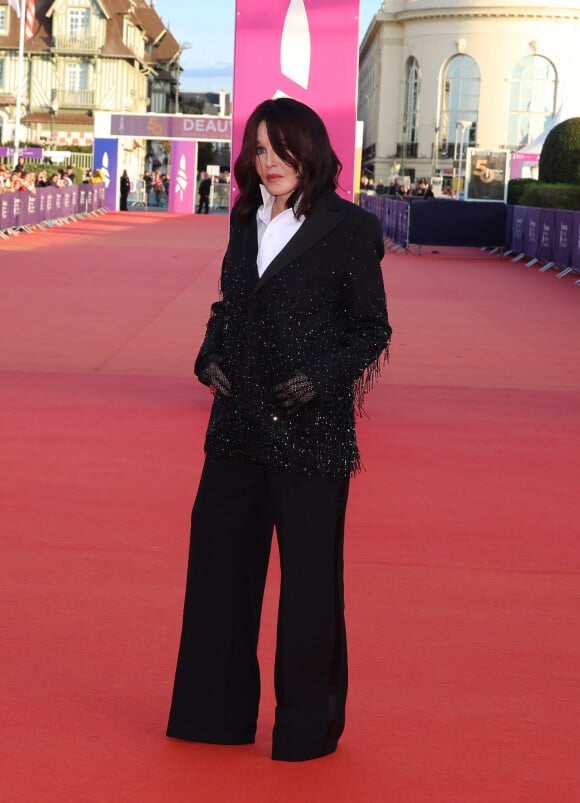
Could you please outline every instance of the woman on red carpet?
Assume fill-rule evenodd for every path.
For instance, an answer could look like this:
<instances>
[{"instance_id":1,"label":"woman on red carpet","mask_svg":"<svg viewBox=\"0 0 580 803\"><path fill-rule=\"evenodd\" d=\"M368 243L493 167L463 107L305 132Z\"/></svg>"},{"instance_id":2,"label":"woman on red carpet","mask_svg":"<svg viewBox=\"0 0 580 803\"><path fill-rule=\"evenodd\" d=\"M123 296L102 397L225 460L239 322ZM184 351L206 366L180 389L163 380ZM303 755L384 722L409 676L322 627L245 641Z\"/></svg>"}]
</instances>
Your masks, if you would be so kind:
<instances>
[{"instance_id":1,"label":"woman on red carpet","mask_svg":"<svg viewBox=\"0 0 580 803\"><path fill-rule=\"evenodd\" d=\"M343 729L347 686L347 667L343 587L343 537L349 478L360 466L353 419L386 353L390 337L380 263L384 250L379 220L335 193L341 166L318 114L293 99L282 98L261 103L249 118L234 173L241 193L232 213L229 242L222 268L220 301L215 302L195 368L198 379L212 389L214 399L205 443L206 459L193 511L183 627L167 735L187 740L225 744L253 743L261 688L256 651L263 594L274 526L277 534L281 567L275 674L276 706L272 758L297 762L333 753Z\"/></svg>"}]
</instances>

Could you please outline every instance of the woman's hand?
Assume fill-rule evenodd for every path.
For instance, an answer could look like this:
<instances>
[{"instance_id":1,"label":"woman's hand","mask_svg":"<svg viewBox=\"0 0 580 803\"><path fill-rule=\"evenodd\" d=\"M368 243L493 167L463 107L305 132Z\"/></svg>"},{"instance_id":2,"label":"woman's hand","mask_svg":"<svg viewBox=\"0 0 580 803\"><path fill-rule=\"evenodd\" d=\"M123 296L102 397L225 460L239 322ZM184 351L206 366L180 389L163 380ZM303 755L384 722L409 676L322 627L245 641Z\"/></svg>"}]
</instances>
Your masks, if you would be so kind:
<instances>
[{"instance_id":1,"label":"woman's hand","mask_svg":"<svg viewBox=\"0 0 580 803\"><path fill-rule=\"evenodd\" d=\"M231 386L227 377L217 362L211 362L199 375L200 380L205 384L209 386L212 392L218 392L227 397L231 395Z\"/></svg>"},{"instance_id":2,"label":"woman's hand","mask_svg":"<svg viewBox=\"0 0 580 803\"><path fill-rule=\"evenodd\" d=\"M289 415L294 414L310 402L316 395L312 382L303 373L298 372L295 376L279 384L273 388L273 393L276 403L280 405Z\"/></svg>"}]
</instances>

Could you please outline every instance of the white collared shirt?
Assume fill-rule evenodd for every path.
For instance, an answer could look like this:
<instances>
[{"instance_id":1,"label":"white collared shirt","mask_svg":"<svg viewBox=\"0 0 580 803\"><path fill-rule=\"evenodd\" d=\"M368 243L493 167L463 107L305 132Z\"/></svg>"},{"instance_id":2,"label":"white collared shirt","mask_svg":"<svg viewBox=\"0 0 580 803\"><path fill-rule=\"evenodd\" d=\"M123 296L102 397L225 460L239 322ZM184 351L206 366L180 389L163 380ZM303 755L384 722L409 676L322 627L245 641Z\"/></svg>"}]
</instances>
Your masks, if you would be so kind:
<instances>
[{"instance_id":1,"label":"white collared shirt","mask_svg":"<svg viewBox=\"0 0 580 803\"><path fill-rule=\"evenodd\" d=\"M293 209L290 208L272 218L272 208L275 200L275 196L270 195L264 186L260 185L263 200L263 204L257 211L257 225L258 247L257 263L258 273L261 278L266 269L299 229L305 220L304 215L296 219Z\"/></svg>"}]
</instances>

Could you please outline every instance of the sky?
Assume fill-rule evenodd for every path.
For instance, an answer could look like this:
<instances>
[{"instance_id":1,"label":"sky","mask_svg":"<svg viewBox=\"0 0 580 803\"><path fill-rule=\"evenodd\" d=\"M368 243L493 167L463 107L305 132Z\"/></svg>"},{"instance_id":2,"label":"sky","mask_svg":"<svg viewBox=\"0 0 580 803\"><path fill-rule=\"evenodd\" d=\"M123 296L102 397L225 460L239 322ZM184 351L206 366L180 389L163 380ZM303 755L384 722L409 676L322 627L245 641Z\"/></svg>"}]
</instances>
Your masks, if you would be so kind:
<instances>
[{"instance_id":1,"label":"sky","mask_svg":"<svg viewBox=\"0 0 580 803\"><path fill-rule=\"evenodd\" d=\"M231 93L232 87L235 11L235 0L161 0L155 0L155 9L178 42L185 47L181 60L183 71L181 78L181 91L205 92L209 91L216 92L223 89ZM362 39L374 15L382 5L381 0L361 0L360 23L360 39Z\"/></svg>"}]
</instances>

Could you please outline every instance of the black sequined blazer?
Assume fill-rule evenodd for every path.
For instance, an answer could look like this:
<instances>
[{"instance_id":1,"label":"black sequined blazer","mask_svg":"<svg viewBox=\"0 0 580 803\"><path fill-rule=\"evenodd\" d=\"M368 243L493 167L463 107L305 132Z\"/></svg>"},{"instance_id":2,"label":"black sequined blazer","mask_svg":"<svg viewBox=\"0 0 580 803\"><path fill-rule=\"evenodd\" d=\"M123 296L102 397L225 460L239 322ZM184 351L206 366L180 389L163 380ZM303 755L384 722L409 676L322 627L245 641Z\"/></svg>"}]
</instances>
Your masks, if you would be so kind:
<instances>
[{"instance_id":1,"label":"black sequined blazer","mask_svg":"<svg viewBox=\"0 0 580 803\"><path fill-rule=\"evenodd\" d=\"M232 385L232 396L215 395L205 441L206 456L242 459L295 472L340 478L347 476L359 469L359 455L355 434L355 409L372 382L387 351L390 335L380 262L385 252L379 219L333 193L320 200L300 228L259 279L257 269L257 227L255 216L243 224L232 214L229 243L223 262L221 278L221 300L215 302L195 368L198 378L210 361L217 360ZM312 381L317 396L296 414L286 415L276 406L271 388L301 371Z\"/></svg>"}]
</instances>

